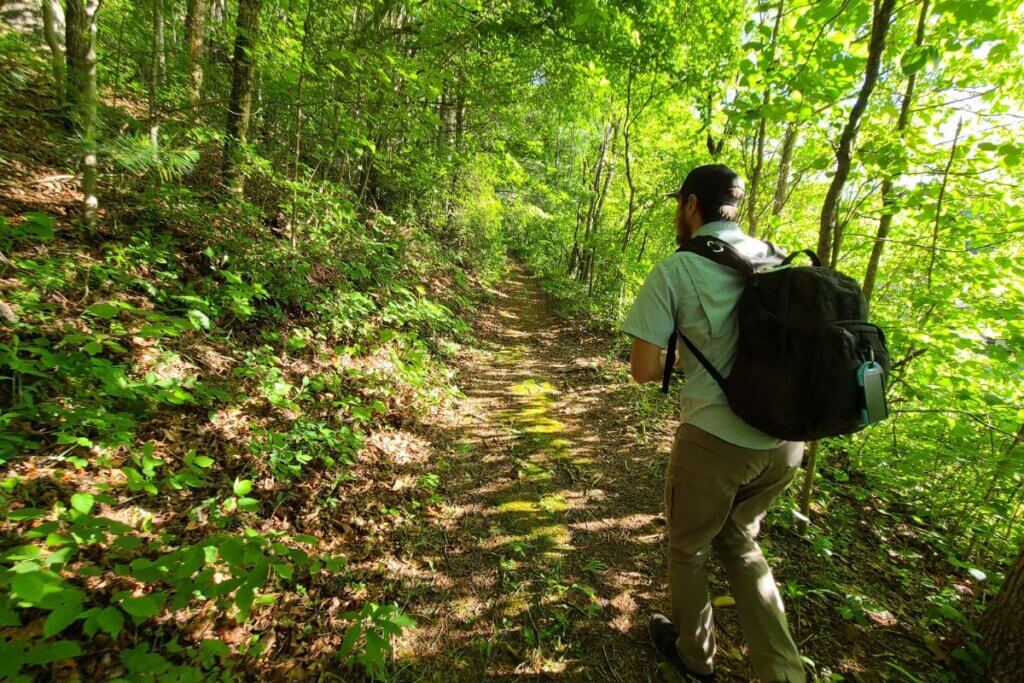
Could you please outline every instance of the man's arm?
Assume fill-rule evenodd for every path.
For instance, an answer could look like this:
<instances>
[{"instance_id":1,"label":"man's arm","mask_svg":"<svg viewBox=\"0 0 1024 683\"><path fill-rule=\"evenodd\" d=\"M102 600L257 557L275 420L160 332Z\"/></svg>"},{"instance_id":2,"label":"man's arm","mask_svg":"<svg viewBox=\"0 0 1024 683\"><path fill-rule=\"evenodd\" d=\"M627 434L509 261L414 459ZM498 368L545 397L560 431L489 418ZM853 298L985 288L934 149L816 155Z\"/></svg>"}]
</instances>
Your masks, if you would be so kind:
<instances>
[{"instance_id":1,"label":"man's arm","mask_svg":"<svg viewBox=\"0 0 1024 683\"><path fill-rule=\"evenodd\" d=\"M676 292L674 279L667 277L663 264L659 264L651 272L638 292L637 297L623 323L622 330L633 337L630 359L631 375L636 382L641 383L657 381L662 377L665 361L665 357L662 348L668 341L674 329L676 313Z\"/></svg>"},{"instance_id":2,"label":"man's arm","mask_svg":"<svg viewBox=\"0 0 1024 683\"><path fill-rule=\"evenodd\" d=\"M634 337L630 356L630 369L632 378L639 384L662 380L665 362L665 352L657 346L637 337Z\"/></svg>"}]
</instances>

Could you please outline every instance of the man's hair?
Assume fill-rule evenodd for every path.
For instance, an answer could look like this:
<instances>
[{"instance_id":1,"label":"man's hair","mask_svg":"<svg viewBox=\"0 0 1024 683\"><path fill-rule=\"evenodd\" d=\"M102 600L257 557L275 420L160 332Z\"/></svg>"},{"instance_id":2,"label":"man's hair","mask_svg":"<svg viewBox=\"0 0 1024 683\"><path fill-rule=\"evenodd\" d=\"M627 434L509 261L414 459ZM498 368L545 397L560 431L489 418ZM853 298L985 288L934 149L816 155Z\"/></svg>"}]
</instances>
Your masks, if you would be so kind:
<instances>
[{"instance_id":1,"label":"man's hair","mask_svg":"<svg viewBox=\"0 0 1024 683\"><path fill-rule=\"evenodd\" d=\"M680 198L685 202L691 194L696 196L701 217L704 223L722 220L734 221L738 218L740 204L745 194L743 182L739 175L727 166L720 164L701 165L691 170L685 179L679 191Z\"/></svg>"}]
</instances>

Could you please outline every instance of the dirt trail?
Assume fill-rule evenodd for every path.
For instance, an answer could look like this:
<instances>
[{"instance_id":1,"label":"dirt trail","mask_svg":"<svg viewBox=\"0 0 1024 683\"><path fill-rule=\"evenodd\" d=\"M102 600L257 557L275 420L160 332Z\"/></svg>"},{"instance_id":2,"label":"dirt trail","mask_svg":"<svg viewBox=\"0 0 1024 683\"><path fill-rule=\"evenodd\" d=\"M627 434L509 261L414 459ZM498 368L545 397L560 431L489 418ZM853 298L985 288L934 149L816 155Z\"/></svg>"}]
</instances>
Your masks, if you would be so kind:
<instances>
[{"instance_id":1,"label":"dirt trail","mask_svg":"<svg viewBox=\"0 0 1024 683\"><path fill-rule=\"evenodd\" d=\"M533 279L514 271L477 322L478 346L464 361L459 373L465 396L452 427L452 446L443 463L441 494L451 505L441 526L423 530L418 542L441 556L432 588L408 606L420 619L417 639L406 652L402 680L486 680L533 674L566 680L656 681L660 676L653 649L647 645L646 622L652 612L665 607L663 527L661 520L663 469L673 426L658 416L665 404L649 409L646 429L637 424L650 395L629 384L623 366L607 359L600 339L585 338L554 314L549 300ZM723 643L739 643L727 622L719 636Z\"/></svg>"}]
</instances>

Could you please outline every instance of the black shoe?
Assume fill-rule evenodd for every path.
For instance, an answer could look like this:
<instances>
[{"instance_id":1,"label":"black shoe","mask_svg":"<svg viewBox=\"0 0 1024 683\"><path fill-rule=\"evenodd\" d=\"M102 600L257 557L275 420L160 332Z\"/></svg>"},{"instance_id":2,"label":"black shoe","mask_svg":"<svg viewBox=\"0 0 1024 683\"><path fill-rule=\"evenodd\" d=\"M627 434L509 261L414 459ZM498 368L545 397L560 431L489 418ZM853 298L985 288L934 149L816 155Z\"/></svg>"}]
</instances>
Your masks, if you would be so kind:
<instances>
[{"instance_id":1,"label":"black shoe","mask_svg":"<svg viewBox=\"0 0 1024 683\"><path fill-rule=\"evenodd\" d=\"M700 683L714 683L718 680L714 674L699 674L689 669L682 661L677 651L675 643L679 633L677 629L668 618L660 614L654 614L649 623L649 629L652 641L659 655L677 671L684 681L696 681Z\"/></svg>"}]
</instances>

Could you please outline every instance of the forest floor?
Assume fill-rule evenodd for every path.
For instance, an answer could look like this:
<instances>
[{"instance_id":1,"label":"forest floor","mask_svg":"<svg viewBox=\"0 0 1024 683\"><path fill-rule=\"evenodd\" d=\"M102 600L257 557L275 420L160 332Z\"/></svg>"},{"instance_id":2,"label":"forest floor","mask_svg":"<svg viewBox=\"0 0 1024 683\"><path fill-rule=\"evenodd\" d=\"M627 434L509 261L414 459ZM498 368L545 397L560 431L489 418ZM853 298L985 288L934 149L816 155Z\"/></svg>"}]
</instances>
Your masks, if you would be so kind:
<instances>
[{"instance_id":1,"label":"forest floor","mask_svg":"<svg viewBox=\"0 0 1024 683\"><path fill-rule=\"evenodd\" d=\"M666 459L676 422L668 405L628 381L624 364L607 356L608 340L586 333L562 319L535 280L515 269L477 320L477 348L464 354L459 372L465 398L438 428L447 434L434 440L451 444L437 463L443 482L439 490L449 506L445 522L415 530L413 545L438 549L432 586L405 606L421 623L402 650L397 680L480 680L530 674L574 680L638 681L677 678L657 659L646 633L650 614L667 608L662 487ZM834 561L824 559L784 521L790 514L781 501L763 529L763 544L786 596L795 637L824 680L835 674L858 680L916 680L948 657L939 644L922 642L902 605L916 591L879 563L882 541L857 519L870 512L870 504L839 498L830 515L850 533ZM727 606L714 611L720 646L716 667L721 680L753 680L735 608ZM728 595L721 567L711 559L711 594ZM893 523L892 544L898 545L900 523Z\"/></svg>"}]
</instances>

